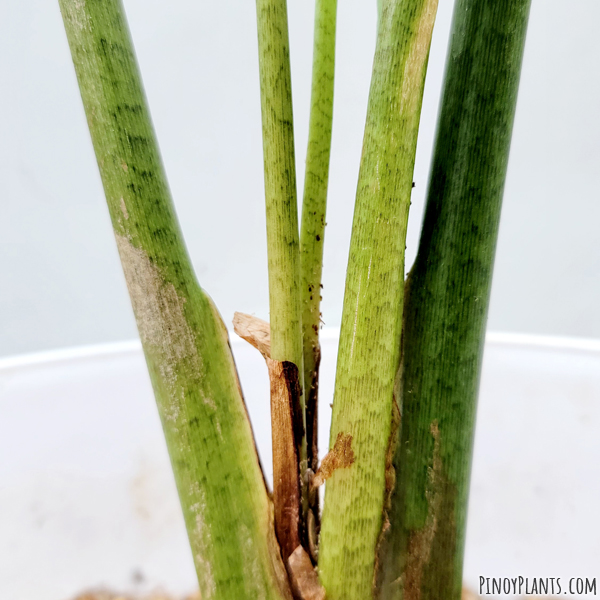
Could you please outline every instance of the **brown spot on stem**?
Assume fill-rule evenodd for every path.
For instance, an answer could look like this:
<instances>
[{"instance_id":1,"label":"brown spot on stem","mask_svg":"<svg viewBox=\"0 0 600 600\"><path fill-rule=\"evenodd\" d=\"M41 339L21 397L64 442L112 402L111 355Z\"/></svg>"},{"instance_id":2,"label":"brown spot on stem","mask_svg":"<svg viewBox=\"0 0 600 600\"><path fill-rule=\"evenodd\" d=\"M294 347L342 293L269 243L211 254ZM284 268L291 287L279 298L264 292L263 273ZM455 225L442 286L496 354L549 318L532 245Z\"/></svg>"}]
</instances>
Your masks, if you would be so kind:
<instances>
[{"instance_id":1,"label":"brown spot on stem","mask_svg":"<svg viewBox=\"0 0 600 600\"><path fill-rule=\"evenodd\" d=\"M407 562L404 575L404 600L421 600L423 575L431 557L433 543L438 525L438 517L443 497L443 483L442 464L440 452L440 434L437 419L430 424L430 431L434 440L434 445L431 465L428 469L428 484L425 493L428 505L428 513L424 527L411 533L408 544L407 557Z\"/></svg>"},{"instance_id":2,"label":"brown spot on stem","mask_svg":"<svg viewBox=\"0 0 600 600\"><path fill-rule=\"evenodd\" d=\"M394 394L392 405L392 415L390 435L388 443L388 448L386 454L385 479L386 486L385 491L384 509L387 517L387 514L391 508L391 504L392 496L396 481L396 471L394 465L394 457L397 447L400 428L401 416L400 410L396 398L396 394Z\"/></svg>"},{"instance_id":3,"label":"brown spot on stem","mask_svg":"<svg viewBox=\"0 0 600 600\"><path fill-rule=\"evenodd\" d=\"M422 584L422 594L425 598L451 595L452 591L461 585L460 574L457 582L457 560L460 564L462 552L457 552L457 534L456 511L457 489L455 485L449 481L445 474L441 472L437 487L438 500L436 500L438 517L437 526L431 546L430 558L425 567Z\"/></svg>"},{"instance_id":4,"label":"brown spot on stem","mask_svg":"<svg viewBox=\"0 0 600 600\"><path fill-rule=\"evenodd\" d=\"M355 462L355 456L352 447L352 435L343 432L339 432L336 439L334 446L323 459L319 469L315 475L312 482L312 486L316 488L323 484L326 480L330 478L337 469L350 467Z\"/></svg>"},{"instance_id":5,"label":"brown spot on stem","mask_svg":"<svg viewBox=\"0 0 600 600\"><path fill-rule=\"evenodd\" d=\"M392 503L392 497L396 482L396 470L394 464L394 458L398 442L400 429L401 415L397 400L399 393L398 387L400 379L400 368L396 380L396 388L394 392L392 406L391 428L386 455L385 478L385 492L383 509L382 514L382 526L376 546L375 557L375 562L373 582L373 588L376 592L381 584L380 578L382 574L380 570L380 564L385 545L386 539L391 529L391 525L389 517Z\"/></svg>"},{"instance_id":6,"label":"brown spot on stem","mask_svg":"<svg viewBox=\"0 0 600 600\"><path fill-rule=\"evenodd\" d=\"M152 263L144 250L136 247L125 236L115 235L142 343L147 354L151 356L153 366L166 392L164 400L159 406L164 423L178 423L184 398L184 382L178 380L179 367L184 368L187 374L196 373L200 378L202 369L202 362L197 349L194 334L186 319L185 310L186 299L178 295L176 288L164 276L158 267ZM213 399L204 399L205 403L215 410Z\"/></svg>"}]
</instances>

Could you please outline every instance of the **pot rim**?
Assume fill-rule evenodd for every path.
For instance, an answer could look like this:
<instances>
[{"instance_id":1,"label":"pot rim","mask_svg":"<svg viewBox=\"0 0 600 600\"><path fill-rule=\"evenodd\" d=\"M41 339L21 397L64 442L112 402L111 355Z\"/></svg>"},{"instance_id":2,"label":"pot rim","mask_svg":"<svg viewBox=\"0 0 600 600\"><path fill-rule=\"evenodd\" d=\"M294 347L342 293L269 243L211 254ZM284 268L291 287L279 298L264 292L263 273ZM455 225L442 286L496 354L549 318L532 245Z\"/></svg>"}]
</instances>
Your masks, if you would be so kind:
<instances>
[{"instance_id":1,"label":"pot rim","mask_svg":"<svg viewBox=\"0 0 600 600\"><path fill-rule=\"evenodd\" d=\"M75 346L21 354L0 358L0 373L9 371L46 366L56 363L65 363L104 358L113 358L141 353L142 349L139 339ZM520 333L489 331L486 335L486 346L518 349L523 348L552 351L571 351L595 354L600 354L600 339L577 337L543 335ZM339 337L339 328L333 327L326 327L321 330L321 340L326 341L336 341ZM235 335L233 331L229 331L231 346L236 347L246 344L242 339Z\"/></svg>"}]
</instances>

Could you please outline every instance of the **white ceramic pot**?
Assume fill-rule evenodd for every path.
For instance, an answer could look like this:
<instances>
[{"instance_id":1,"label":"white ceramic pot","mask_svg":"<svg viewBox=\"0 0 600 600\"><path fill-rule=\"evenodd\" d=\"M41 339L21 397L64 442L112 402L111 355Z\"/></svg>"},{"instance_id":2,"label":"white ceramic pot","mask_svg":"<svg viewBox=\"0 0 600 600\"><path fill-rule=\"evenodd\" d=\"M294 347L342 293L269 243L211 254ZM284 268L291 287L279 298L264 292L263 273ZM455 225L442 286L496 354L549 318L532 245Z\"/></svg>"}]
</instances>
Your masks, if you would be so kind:
<instances>
[{"instance_id":1,"label":"white ceramic pot","mask_svg":"<svg viewBox=\"0 0 600 600\"><path fill-rule=\"evenodd\" d=\"M83 589L98 586L141 592L160 588L181 594L195 588L195 575L162 434L142 353L137 341L5 359L0 361L0 598L8 600L67 600ZM478 416L466 552L465 582L476 590L481 577L596 577L600 581L600 342L491 334L487 341ZM267 368L258 352L232 334L232 343L265 470L271 472ZM324 330L320 416L321 422L320 447L326 450L336 353L336 332Z\"/></svg>"}]
</instances>

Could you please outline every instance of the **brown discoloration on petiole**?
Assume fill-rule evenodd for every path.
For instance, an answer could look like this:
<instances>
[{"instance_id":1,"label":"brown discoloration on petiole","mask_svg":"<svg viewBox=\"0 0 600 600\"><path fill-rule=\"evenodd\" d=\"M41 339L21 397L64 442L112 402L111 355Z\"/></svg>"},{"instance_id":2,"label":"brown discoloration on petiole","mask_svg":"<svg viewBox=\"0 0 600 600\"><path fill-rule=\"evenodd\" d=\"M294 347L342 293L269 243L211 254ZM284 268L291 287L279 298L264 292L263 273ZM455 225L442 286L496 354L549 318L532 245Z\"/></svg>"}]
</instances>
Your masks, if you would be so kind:
<instances>
[{"instance_id":1,"label":"brown discoloration on petiole","mask_svg":"<svg viewBox=\"0 0 600 600\"><path fill-rule=\"evenodd\" d=\"M234 329L237 334L259 350L264 357L268 367L270 383L273 459L273 496L275 519L275 529L284 561L288 558L300 544L301 518L301 493L298 449L304 434L304 428L300 400L301 392L298 367L293 362L272 360L270 356L270 328L268 323L260 319L241 313L234 313Z\"/></svg>"},{"instance_id":2,"label":"brown discoloration on petiole","mask_svg":"<svg viewBox=\"0 0 600 600\"><path fill-rule=\"evenodd\" d=\"M443 481L442 464L440 452L440 433L437 420L433 420L430 426L430 431L433 437L434 445L431 465L428 469L428 485L425 493L428 504L428 513L424 527L411 533L407 555L408 559L403 578L404 599L409 600L421 600L423 576L426 568L429 564L432 552L432 548L438 525L438 516L443 496Z\"/></svg>"},{"instance_id":3,"label":"brown discoloration on petiole","mask_svg":"<svg viewBox=\"0 0 600 600\"><path fill-rule=\"evenodd\" d=\"M281 555L281 549L275 532L274 515L274 509L273 502L269 498L269 514L268 541L269 552L272 563L273 572L281 595L284 600L292 600L292 594L291 585L288 576L287 569L282 560Z\"/></svg>"},{"instance_id":4,"label":"brown discoloration on petiole","mask_svg":"<svg viewBox=\"0 0 600 600\"><path fill-rule=\"evenodd\" d=\"M176 424L180 416L184 395L183 385L178 376L178 368L183 362L199 377L203 369L202 361L197 348L194 334L185 314L186 299L179 295L174 285L166 279L163 273L150 259L145 251L134 246L128 238L117 234L116 240L141 339L146 350L156 354L159 375L168 393L166 401L159 405L163 422ZM208 397L203 401L215 410L214 402Z\"/></svg>"},{"instance_id":5,"label":"brown discoloration on petiole","mask_svg":"<svg viewBox=\"0 0 600 600\"><path fill-rule=\"evenodd\" d=\"M276 361L266 358L270 379L273 463L273 497L275 513L275 528L284 560L288 558L300 543L300 516L301 498L298 447L296 440L302 437L303 429L302 420L298 418L299 406L299 395L298 368L293 363Z\"/></svg>"},{"instance_id":6,"label":"brown discoloration on petiole","mask_svg":"<svg viewBox=\"0 0 600 600\"><path fill-rule=\"evenodd\" d=\"M384 504L382 514L382 526L375 552L375 562L373 584L374 596L377 597L381 574L380 569L380 564L382 552L385 552L385 545L386 539L391 530L391 525L389 515L392 504L392 497L396 482L396 470L394 464L394 457L398 443L401 420L401 412L397 400L399 393L397 389L395 389L392 405L392 414L390 435L386 454L385 477L385 489ZM397 383L399 380L399 376L397 376Z\"/></svg>"},{"instance_id":7,"label":"brown discoloration on petiole","mask_svg":"<svg viewBox=\"0 0 600 600\"><path fill-rule=\"evenodd\" d=\"M330 478L337 469L350 467L355 462L355 456L352 447L352 442L353 436L343 432L339 432L336 439L334 446L323 459L319 468L312 481L312 487L316 488L323 484L326 480Z\"/></svg>"}]
</instances>

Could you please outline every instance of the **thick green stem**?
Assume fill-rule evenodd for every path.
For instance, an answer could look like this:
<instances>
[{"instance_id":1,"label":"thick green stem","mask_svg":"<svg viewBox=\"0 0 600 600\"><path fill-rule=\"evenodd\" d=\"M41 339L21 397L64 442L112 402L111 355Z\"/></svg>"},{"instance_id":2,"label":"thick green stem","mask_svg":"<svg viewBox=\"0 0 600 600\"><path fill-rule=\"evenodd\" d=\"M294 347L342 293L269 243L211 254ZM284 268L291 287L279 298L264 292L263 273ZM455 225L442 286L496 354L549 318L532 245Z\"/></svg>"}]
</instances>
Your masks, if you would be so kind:
<instances>
[{"instance_id":1,"label":"thick green stem","mask_svg":"<svg viewBox=\"0 0 600 600\"><path fill-rule=\"evenodd\" d=\"M316 0L310 121L302 215L301 240L301 286L303 305L302 319L304 354L304 379L306 390L306 410L308 461L309 467L316 471L318 459L318 419L318 372L320 360L319 332L321 315L320 311L323 252L332 129L334 85L336 22L337 0Z\"/></svg>"},{"instance_id":2,"label":"thick green stem","mask_svg":"<svg viewBox=\"0 0 600 600\"><path fill-rule=\"evenodd\" d=\"M174 211L121 2L117 0L59 0L110 213L172 463L203 599L287 599L285 574L273 533L272 508L265 488L249 422L239 387L225 327L211 300L197 284Z\"/></svg>"},{"instance_id":3,"label":"thick green stem","mask_svg":"<svg viewBox=\"0 0 600 600\"><path fill-rule=\"evenodd\" d=\"M396 480L388 533L381 546L381 598L411 600L459 600L461 594L462 564L474 422L494 257L530 0L458 0L455 10L442 105L434 155L426 210L417 259L410 273L404 314L401 435L395 458Z\"/></svg>"},{"instance_id":4,"label":"thick green stem","mask_svg":"<svg viewBox=\"0 0 600 600\"><path fill-rule=\"evenodd\" d=\"M271 356L272 360L292 362L298 367L300 388L304 390L303 374L302 311L300 287L300 259L293 123L292 97L286 0L257 0L257 14L264 163L264 172L266 207L271 339ZM306 436L302 435L299 451L301 478L305 484L304 472L307 466ZM307 486L302 485L303 513L308 509ZM301 396L302 415L304 420L306 393ZM276 503L278 493L274 488Z\"/></svg>"},{"instance_id":5,"label":"thick green stem","mask_svg":"<svg viewBox=\"0 0 600 600\"><path fill-rule=\"evenodd\" d=\"M352 445L355 461L347 468L335 470L327 485L321 533L319 570L329 600L362 600L372 597L376 548L381 528L385 491L386 454L389 442L395 376L398 369L402 320L397 308L403 301L404 279L404 251L418 128L427 61L438 0L385 0L379 26L355 210L344 303L330 445L342 438Z\"/></svg>"}]
</instances>

